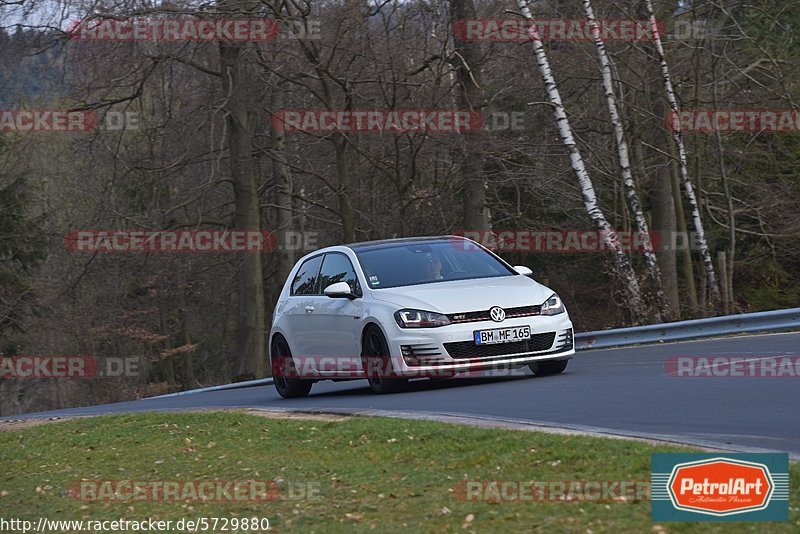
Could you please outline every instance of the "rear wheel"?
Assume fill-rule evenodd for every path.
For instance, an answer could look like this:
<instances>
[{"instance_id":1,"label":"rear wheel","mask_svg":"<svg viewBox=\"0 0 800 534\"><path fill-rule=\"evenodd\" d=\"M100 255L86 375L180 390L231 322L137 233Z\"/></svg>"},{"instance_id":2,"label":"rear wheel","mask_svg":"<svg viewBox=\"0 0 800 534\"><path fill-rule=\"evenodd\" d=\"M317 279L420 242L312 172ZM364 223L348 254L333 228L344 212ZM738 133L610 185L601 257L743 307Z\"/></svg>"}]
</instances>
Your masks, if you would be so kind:
<instances>
[{"instance_id":1,"label":"rear wheel","mask_svg":"<svg viewBox=\"0 0 800 534\"><path fill-rule=\"evenodd\" d=\"M271 358L272 375L275 387L279 394L285 398L291 398L304 397L308 395L314 382L297 378L297 373L288 343L282 336L277 335L272 343Z\"/></svg>"},{"instance_id":2,"label":"rear wheel","mask_svg":"<svg viewBox=\"0 0 800 534\"><path fill-rule=\"evenodd\" d=\"M381 394L400 391L407 383L407 379L393 378L394 372L392 365L388 344L381 330L376 326L372 325L367 328L364 333L362 347L362 364L370 387L373 392Z\"/></svg>"},{"instance_id":3,"label":"rear wheel","mask_svg":"<svg viewBox=\"0 0 800 534\"><path fill-rule=\"evenodd\" d=\"M535 376L544 376L562 373L566 369L569 360L558 360L554 361L533 362L529 364L529 367Z\"/></svg>"}]
</instances>

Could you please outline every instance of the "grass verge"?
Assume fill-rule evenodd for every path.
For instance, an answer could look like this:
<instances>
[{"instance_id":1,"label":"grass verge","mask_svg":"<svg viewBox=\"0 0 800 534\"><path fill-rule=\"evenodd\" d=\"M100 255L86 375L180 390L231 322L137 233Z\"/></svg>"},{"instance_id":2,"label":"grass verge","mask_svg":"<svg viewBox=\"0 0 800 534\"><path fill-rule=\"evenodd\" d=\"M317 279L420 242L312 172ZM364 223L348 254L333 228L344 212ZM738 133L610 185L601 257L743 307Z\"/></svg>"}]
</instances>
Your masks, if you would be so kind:
<instances>
[{"instance_id":1,"label":"grass verge","mask_svg":"<svg viewBox=\"0 0 800 534\"><path fill-rule=\"evenodd\" d=\"M800 465L791 465L789 523L652 523L649 502L507 502L465 501L456 488L464 480L650 480L650 453L690 451L686 448L653 445L630 441L481 428L432 422L360 417L328 420L268 418L242 412L201 412L118 415L73 420L0 433L3 467L0 477L0 515L5 518L79 520L217 518L269 517L272 530L318 532L369 530L475 531L620 532L748 531L797 532L800 527ZM199 480L277 480L280 498L261 502L142 501L138 500L85 501L70 497L66 490L82 480L192 481ZM289 498L288 487L296 492L319 492L311 498Z\"/></svg>"}]
</instances>

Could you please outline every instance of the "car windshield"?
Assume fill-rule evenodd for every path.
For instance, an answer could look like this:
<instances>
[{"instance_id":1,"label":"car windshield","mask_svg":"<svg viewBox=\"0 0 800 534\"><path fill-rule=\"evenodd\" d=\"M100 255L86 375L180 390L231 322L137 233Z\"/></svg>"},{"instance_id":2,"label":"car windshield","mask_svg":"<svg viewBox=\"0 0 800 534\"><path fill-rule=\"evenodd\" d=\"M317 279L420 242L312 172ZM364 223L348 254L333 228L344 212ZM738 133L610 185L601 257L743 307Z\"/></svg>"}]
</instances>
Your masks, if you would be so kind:
<instances>
[{"instance_id":1,"label":"car windshield","mask_svg":"<svg viewBox=\"0 0 800 534\"><path fill-rule=\"evenodd\" d=\"M418 243L408 243L355 250L364 272L370 289L380 289L448 281L506 276L512 276L518 274L485 250L460 240Z\"/></svg>"}]
</instances>

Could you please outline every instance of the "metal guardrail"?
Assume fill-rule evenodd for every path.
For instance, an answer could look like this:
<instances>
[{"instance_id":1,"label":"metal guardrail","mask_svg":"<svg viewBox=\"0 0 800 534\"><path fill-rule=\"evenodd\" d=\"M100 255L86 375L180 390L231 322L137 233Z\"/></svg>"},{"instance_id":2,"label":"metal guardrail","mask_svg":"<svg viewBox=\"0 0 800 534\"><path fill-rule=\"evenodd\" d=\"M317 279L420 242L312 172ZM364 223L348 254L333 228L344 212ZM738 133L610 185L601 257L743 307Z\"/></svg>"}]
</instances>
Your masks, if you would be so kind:
<instances>
[{"instance_id":1,"label":"metal guardrail","mask_svg":"<svg viewBox=\"0 0 800 534\"><path fill-rule=\"evenodd\" d=\"M579 333L575 335L576 350L584 350L649 343L668 342L742 333L771 332L791 330L800 330L800 307L791 309L732 315L651 325Z\"/></svg>"},{"instance_id":2,"label":"metal guardrail","mask_svg":"<svg viewBox=\"0 0 800 534\"><path fill-rule=\"evenodd\" d=\"M579 333L575 335L576 350L584 350L662 342L668 342L733 334L793 330L800 330L800 308L733 315L668 323ZM261 379L183 391L159 396L154 398L164 398L205 392L253 387L272 384L272 378Z\"/></svg>"}]
</instances>

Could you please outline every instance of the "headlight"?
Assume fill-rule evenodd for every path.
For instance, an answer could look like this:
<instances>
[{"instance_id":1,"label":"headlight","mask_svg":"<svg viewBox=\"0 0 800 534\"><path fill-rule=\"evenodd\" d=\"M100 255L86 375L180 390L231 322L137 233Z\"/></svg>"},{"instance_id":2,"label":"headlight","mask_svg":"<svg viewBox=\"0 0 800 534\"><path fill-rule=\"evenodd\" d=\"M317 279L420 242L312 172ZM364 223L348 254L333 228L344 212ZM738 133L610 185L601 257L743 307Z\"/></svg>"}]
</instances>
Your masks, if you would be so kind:
<instances>
[{"instance_id":1,"label":"headlight","mask_svg":"<svg viewBox=\"0 0 800 534\"><path fill-rule=\"evenodd\" d=\"M555 294L550 297L542 304L540 314L543 315L557 315L565 312L565 308L560 298Z\"/></svg>"},{"instance_id":2,"label":"headlight","mask_svg":"<svg viewBox=\"0 0 800 534\"><path fill-rule=\"evenodd\" d=\"M445 326L451 324L447 316L442 314L427 311L408 309L403 309L394 313L394 317L398 325L402 328L424 328Z\"/></svg>"}]
</instances>

